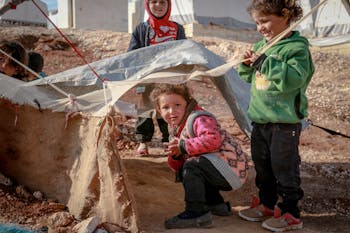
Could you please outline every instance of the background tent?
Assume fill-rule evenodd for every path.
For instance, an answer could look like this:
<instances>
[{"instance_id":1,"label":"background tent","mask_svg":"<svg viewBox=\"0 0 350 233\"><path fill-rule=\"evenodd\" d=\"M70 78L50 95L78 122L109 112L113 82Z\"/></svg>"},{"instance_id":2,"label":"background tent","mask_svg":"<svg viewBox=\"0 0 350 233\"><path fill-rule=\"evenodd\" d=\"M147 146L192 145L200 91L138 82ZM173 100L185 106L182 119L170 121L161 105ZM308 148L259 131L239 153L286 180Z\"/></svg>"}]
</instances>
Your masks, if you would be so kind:
<instances>
[{"instance_id":1,"label":"background tent","mask_svg":"<svg viewBox=\"0 0 350 233\"><path fill-rule=\"evenodd\" d=\"M202 24L207 25L211 24L220 25L228 28L237 29L254 29L255 25L246 10L246 8L250 1L242 0L220 0L216 1L206 0L172 0L172 8L171 19L183 25L196 23L197 24ZM131 0L129 4L129 9L133 14L129 20L135 22L129 22L129 26L131 23L133 27L129 27L129 31L142 21L147 20L148 16L146 11L144 9L143 0Z\"/></svg>"},{"instance_id":2,"label":"background tent","mask_svg":"<svg viewBox=\"0 0 350 233\"><path fill-rule=\"evenodd\" d=\"M328 0L326 4L322 6L314 13L303 22L301 24L299 30L305 35L309 38L312 45L321 46L327 46L344 43L350 42L350 4L349 0ZM301 0L301 2L304 12L308 12L313 7L321 1L319 0Z\"/></svg>"},{"instance_id":3,"label":"background tent","mask_svg":"<svg viewBox=\"0 0 350 233\"><path fill-rule=\"evenodd\" d=\"M172 0L172 14L170 18L184 25L198 24L205 25L218 25L230 29L247 31L248 30L255 31L255 25L246 9L250 1L244 0L219 0L215 1L207 0ZM350 41L350 5L349 0L328 0L325 4L316 10L313 14L303 21L298 29L306 36L310 39L311 44L318 46L327 46L336 44L345 43ZM300 0L301 5L305 13L309 11L322 0ZM147 15L143 9L134 12L139 15L132 18L139 21L131 23L135 25L140 22L140 19L147 20ZM143 1L137 0L132 3L134 7L143 8Z\"/></svg>"},{"instance_id":4,"label":"background tent","mask_svg":"<svg viewBox=\"0 0 350 233\"><path fill-rule=\"evenodd\" d=\"M97 1L93 0L59 0L57 2L58 12L56 16L57 24L58 27L63 28L87 29L94 30L107 30L123 32L127 31L128 25L128 0L101 0Z\"/></svg>"},{"instance_id":5,"label":"background tent","mask_svg":"<svg viewBox=\"0 0 350 233\"><path fill-rule=\"evenodd\" d=\"M21 0L0 0L0 23L3 25L11 24L9 25L27 25L42 26L47 27L47 22L45 18L38 10L31 1ZM39 0L35 1L46 14L48 13L48 9L46 3ZM14 5L16 5L16 9L13 9ZM10 2L13 6L11 8Z\"/></svg>"}]
</instances>

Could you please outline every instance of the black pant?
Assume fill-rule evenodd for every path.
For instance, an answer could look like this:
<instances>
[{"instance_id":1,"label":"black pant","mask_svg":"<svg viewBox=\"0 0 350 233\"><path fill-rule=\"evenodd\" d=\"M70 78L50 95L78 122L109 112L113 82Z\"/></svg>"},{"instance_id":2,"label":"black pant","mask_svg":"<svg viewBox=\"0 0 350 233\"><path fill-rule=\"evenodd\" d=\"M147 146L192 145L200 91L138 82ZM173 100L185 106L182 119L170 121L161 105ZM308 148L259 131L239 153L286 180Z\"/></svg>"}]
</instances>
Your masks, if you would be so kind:
<instances>
[{"instance_id":1,"label":"black pant","mask_svg":"<svg viewBox=\"0 0 350 233\"><path fill-rule=\"evenodd\" d=\"M148 110L138 117L136 124L136 138L137 142L141 143L146 142L150 142L152 139L155 129L153 122L152 116L155 109L152 110L153 106L151 102L149 97L151 93L155 86L155 84L151 83L143 83L138 86L139 87L144 87L145 89L143 93L142 94L142 101L144 110ZM162 142L168 142L169 138L168 126L166 122L164 120L158 116L157 120L160 130L162 134ZM139 108L143 108L140 105Z\"/></svg>"},{"instance_id":2,"label":"black pant","mask_svg":"<svg viewBox=\"0 0 350 233\"><path fill-rule=\"evenodd\" d=\"M300 159L298 147L301 128L301 124L276 124L278 123L261 124L253 123L253 129L251 137L251 148L252 158L254 162L256 173L256 185L259 190L260 202L272 210L278 199L278 195L282 198L282 202L277 204L284 214L287 212L291 214L295 217L300 218L300 211L297 205L299 200L303 197L303 191L300 186L301 181L300 176Z\"/></svg>"},{"instance_id":3,"label":"black pant","mask_svg":"<svg viewBox=\"0 0 350 233\"><path fill-rule=\"evenodd\" d=\"M144 142L150 142L152 139L154 132L155 129L152 118L138 117L136 124L136 140L141 143ZM169 138L168 125L163 119L157 119L158 124L161 132L162 132L162 142L168 142Z\"/></svg>"},{"instance_id":4,"label":"black pant","mask_svg":"<svg viewBox=\"0 0 350 233\"><path fill-rule=\"evenodd\" d=\"M208 205L214 205L219 204L225 202L219 190L228 191L233 190L229 184L226 180L212 164L209 160L203 157L199 156L199 157L192 159L187 160L184 165L183 170L183 183L185 194L186 210L196 212L204 212L208 211Z\"/></svg>"}]
</instances>

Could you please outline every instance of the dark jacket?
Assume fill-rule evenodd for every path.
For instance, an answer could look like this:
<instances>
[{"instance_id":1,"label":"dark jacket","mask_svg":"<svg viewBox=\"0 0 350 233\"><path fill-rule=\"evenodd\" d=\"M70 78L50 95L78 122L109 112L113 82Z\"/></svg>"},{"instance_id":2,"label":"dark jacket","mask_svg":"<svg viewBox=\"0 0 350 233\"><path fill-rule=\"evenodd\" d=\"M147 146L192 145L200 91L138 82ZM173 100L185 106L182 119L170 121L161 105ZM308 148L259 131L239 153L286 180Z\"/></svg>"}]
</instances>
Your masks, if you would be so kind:
<instances>
[{"instance_id":1,"label":"dark jacket","mask_svg":"<svg viewBox=\"0 0 350 233\"><path fill-rule=\"evenodd\" d=\"M150 45L148 37L149 29L150 25L146 22L142 22L136 27L132 34L129 46L127 51L129 51L148 46ZM185 32L183 26L175 22L176 23L178 27L177 38L176 37L177 40L186 39Z\"/></svg>"}]
</instances>

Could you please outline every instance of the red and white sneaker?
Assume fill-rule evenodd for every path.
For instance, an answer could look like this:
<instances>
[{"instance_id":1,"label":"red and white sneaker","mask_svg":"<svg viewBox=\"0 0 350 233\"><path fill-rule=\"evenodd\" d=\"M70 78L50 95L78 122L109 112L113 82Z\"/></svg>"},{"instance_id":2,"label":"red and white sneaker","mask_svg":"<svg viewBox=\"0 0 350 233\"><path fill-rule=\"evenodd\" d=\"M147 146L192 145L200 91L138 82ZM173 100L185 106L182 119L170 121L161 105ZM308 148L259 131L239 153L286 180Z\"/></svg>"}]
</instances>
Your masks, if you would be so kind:
<instances>
[{"instance_id":1,"label":"red and white sneaker","mask_svg":"<svg viewBox=\"0 0 350 233\"><path fill-rule=\"evenodd\" d=\"M274 215L274 211L273 210L268 208L262 204L260 204L260 201L258 197L254 196L253 197L253 198L251 206L249 208L242 210L239 211L238 214L242 219L249 221L255 222L264 221L265 219Z\"/></svg>"},{"instance_id":2,"label":"red and white sneaker","mask_svg":"<svg viewBox=\"0 0 350 233\"><path fill-rule=\"evenodd\" d=\"M142 156L147 156L149 155L148 148L147 144L145 143L140 143L140 144L137 150L137 156L141 157Z\"/></svg>"},{"instance_id":3,"label":"red and white sneaker","mask_svg":"<svg viewBox=\"0 0 350 233\"><path fill-rule=\"evenodd\" d=\"M296 218L290 214L285 212L282 216L281 214L281 210L277 207L275 207L274 213L274 217L270 218L266 220L262 223L262 227L269 230L273 232L280 232L292 230L298 230L303 228L303 223L300 219Z\"/></svg>"}]
</instances>

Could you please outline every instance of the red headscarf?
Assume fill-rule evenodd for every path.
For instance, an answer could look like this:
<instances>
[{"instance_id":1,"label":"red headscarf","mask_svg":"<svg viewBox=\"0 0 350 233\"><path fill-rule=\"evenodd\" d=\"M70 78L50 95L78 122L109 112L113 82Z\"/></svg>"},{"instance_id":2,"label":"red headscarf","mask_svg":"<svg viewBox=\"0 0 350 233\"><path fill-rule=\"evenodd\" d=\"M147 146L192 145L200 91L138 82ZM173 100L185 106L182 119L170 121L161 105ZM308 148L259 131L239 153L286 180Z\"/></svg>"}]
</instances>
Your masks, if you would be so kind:
<instances>
[{"instance_id":1,"label":"red headscarf","mask_svg":"<svg viewBox=\"0 0 350 233\"><path fill-rule=\"evenodd\" d=\"M149 32L149 40L151 45L173 40L176 40L177 36L178 27L177 24L169 20L169 19L171 12L171 0L167 0L168 2L168 6L167 13L162 18L158 18L154 16L151 12L149 8L148 1L150 0L144 0L144 2L145 8L149 16L148 21L149 24L151 28Z\"/></svg>"}]
</instances>

